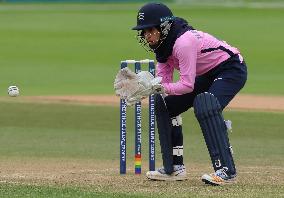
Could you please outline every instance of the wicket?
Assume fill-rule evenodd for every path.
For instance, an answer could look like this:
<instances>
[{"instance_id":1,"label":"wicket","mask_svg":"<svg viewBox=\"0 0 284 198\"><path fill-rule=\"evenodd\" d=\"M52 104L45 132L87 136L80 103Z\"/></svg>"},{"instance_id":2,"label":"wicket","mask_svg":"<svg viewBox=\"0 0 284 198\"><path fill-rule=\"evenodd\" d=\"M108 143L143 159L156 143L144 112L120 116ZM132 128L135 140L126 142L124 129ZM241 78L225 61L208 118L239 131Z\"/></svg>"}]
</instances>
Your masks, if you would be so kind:
<instances>
[{"instance_id":1,"label":"wicket","mask_svg":"<svg viewBox=\"0 0 284 198\"><path fill-rule=\"evenodd\" d=\"M141 152L142 136L142 132L141 121L142 111L141 102L137 102L135 105L135 174L141 174L141 168L142 156ZM127 108L125 100L121 98L120 103L120 174L126 174L126 108ZM151 171L155 170L155 126L154 103L154 97L152 94L149 98L149 170ZM148 68L149 72L155 76L155 67L154 60L145 59L140 61L134 60L129 60L121 61L121 69L126 67L130 64L134 64L135 69L135 73L141 72L141 64L148 64Z\"/></svg>"}]
</instances>

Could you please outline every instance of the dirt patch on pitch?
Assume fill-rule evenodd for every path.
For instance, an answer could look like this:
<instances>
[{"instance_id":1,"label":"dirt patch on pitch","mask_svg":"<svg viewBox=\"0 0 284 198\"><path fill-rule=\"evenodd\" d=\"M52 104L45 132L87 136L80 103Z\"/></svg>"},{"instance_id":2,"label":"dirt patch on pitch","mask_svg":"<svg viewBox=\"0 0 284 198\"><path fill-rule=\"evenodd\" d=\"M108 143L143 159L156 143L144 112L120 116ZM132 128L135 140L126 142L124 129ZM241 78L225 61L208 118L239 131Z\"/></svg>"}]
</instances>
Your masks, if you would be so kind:
<instances>
[{"instance_id":1,"label":"dirt patch on pitch","mask_svg":"<svg viewBox=\"0 0 284 198\"><path fill-rule=\"evenodd\" d=\"M93 104L98 105L119 106L119 98L113 95L69 95L67 96L23 96L15 98L5 97L1 97L0 100L5 101L33 102L34 103L60 103L83 104ZM284 96L269 96L247 95L242 94L236 96L231 102L228 106L228 109L254 110L273 111L284 111ZM148 101L144 99L143 104L146 105Z\"/></svg>"},{"instance_id":2,"label":"dirt patch on pitch","mask_svg":"<svg viewBox=\"0 0 284 198\"><path fill-rule=\"evenodd\" d=\"M135 194L138 193L152 195L150 194L170 196L171 195L185 195L190 192L206 195L210 190L200 181L200 177L203 173L212 171L210 165L200 164L193 164L187 165L188 175L188 180L181 182L160 182L147 180L144 171L142 175L135 175L133 172L133 167L128 167L128 174L123 176L119 175L118 165L119 161L105 161L83 160L44 159L40 160L39 159L13 160L8 160L3 160L0 164L0 183L7 183L43 185L68 186L88 187L97 192L118 192ZM255 167L245 166L239 166L238 169L239 170L237 186L241 187L247 185L275 185L284 186L283 176L284 172L284 167L262 166ZM221 189L211 189L215 192L223 190Z\"/></svg>"}]
</instances>

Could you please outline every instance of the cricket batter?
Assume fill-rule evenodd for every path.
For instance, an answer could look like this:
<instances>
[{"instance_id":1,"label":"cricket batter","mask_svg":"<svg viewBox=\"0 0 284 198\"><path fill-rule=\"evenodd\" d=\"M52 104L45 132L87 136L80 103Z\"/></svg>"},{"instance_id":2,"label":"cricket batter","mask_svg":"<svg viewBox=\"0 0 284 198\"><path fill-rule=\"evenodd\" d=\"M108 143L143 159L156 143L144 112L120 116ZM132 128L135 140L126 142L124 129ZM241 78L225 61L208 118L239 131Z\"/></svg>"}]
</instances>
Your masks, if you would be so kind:
<instances>
[{"instance_id":1,"label":"cricket batter","mask_svg":"<svg viewBox=\"0 0 284 198\"><path fill-rule=\"evenodd\" d=\"M127 101L130 105L141 100L151 94L155 94L155 111L160 142L163 161L163 167L146 173L147 178L151 180L169 180L173 181L186 179L186 168L183 162L183 144L182 121L181 114L193 106L195 115L198 121L205 140L214 171L212 174L204 174L201 178L206 184L217 185L233 182L237 175L236 169L232 154L232 148L229 142L226 123L221 112L243 87L247 79L247 68L243 58L238 49L229 45L224 41L220 40L209 34L195 29L185 20L174 16L172 12L166 5L159 3L147 3L138 11L137 18L137 24L132 30L137 30L139 43L148 50L155 53L157 64L157 77L153 79L143 73L136 75L127 68L120 71L115 81L115 87L116 93ZM179 80L173 83L173 73L175 69L179 72ZM130 87L126 82L132 82Z\"/></svg>"}]
</instances>

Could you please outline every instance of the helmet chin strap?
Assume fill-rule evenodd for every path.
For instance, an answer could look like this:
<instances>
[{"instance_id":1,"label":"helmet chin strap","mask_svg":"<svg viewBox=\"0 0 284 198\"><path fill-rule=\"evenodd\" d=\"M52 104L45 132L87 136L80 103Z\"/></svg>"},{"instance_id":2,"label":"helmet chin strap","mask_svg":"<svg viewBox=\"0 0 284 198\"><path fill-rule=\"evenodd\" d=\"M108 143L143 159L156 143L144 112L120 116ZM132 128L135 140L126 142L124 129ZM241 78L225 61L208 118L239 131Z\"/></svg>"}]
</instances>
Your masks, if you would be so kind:
<instances>
[{"instance_id":1,"label":"helmet chin strap","mask_svg":"<svg viewBox=\"0 0 284 198\"><path fill-rule=\"evenodd\" d=\"M156 49L157 50L161 44L163 42L160 40L161 39L157 40L157 43L153 45L149 45L149 46L153 51L154 53Z\"/></svg>"},{"instance_id":2,"label":"helmet chin strap","mask_svg":"<svg viewBox=\"0 0 284 198\"><path fill-rule=\"evenodd\" d=\"M164 41L166 37L162 38L159 39L157 44L151 46L150 44L149 46L153 52L157 52L155 51L161 46Z\"/></svg>"}]
</instances>

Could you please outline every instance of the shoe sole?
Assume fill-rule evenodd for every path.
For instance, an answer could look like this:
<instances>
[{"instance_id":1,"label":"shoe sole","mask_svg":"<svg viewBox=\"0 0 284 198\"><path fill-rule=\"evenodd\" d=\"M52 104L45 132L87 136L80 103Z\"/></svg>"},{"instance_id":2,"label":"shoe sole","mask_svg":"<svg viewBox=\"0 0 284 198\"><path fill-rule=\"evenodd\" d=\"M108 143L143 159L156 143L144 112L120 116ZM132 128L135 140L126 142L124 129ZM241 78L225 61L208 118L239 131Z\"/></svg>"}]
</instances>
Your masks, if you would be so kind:
<instances>
[{"instance_id":1,"label":"shoe sole","mask_svg":"<svg viewBox=\"0 0 284 198\"><path fill-rule=\"evenodd\" d=\"M228 180L230 181L218 182L214 182L206 179L202 179L202 181L206 184L214 186L227 185L232 184L236 182L236 180L232 179Z\"/></svg>"},{"instance_id":2,"label":"shoe sole","mask_svg":"<svg viewBox=\"0 0 284 198\"><path fill-rule=\"evenodd\" d=\"M145 176L150 180L157 181L182 181L187 180L187 177L185 176L179 176L178 178L175 176L167 176L169 177L161 176L162 177L156 176L151 176L153 177L149 176Z\"/></svg>"},{"instance_id":3,"label":"shoe sole","mask_svg":"<svg viewBox=\"0 0 284 198\"><path fill-rule=\"evenodd\" d=\"M205 179L202 179L203 182L208 185L217 186L222 185L219 183L215 183Z\"/></svg>"}]
</instances>

